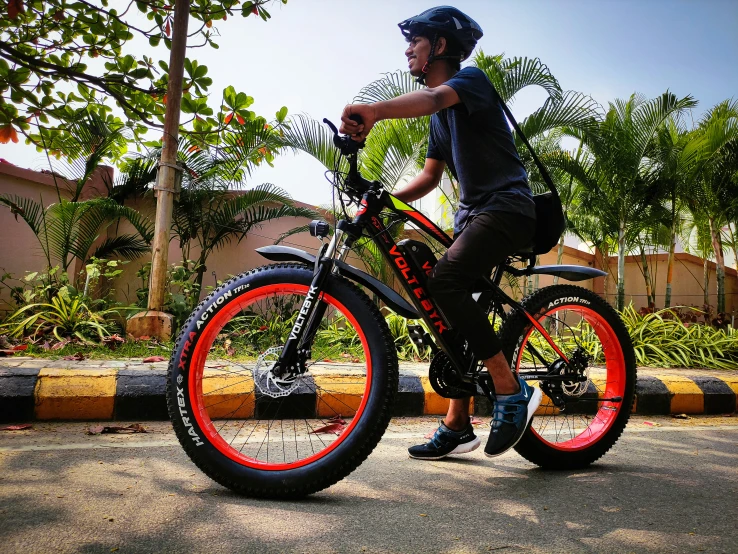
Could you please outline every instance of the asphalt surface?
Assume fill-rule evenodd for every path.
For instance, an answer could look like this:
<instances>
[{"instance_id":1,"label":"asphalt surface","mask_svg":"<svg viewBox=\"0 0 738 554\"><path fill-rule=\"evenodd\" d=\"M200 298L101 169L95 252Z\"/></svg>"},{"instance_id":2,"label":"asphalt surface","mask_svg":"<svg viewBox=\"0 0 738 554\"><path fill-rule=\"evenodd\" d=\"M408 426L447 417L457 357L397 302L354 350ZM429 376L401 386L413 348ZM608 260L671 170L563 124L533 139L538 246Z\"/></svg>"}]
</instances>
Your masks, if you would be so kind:
<instances>
[{"instance_id":1,"label":"asphalt surface","mask_svg":"<svg viewBox=\"0 0 738 554\"><path fill-rule=\"evenodd\" d=\"M368 460L344 481L305 500L285 502L257 500L240 497L209 480L186 458L166 422L143 423L150 433L131 435L85 435L89 423L35 423L32 430L0 432L0 552L505 552L738 552L738 418L696 417L690 420L634 417L621 440L599 464L583 472L543 472L511 452L491 461L480 451L434 463L409 460L405 451L435 425L433 418L395 419L386 436Z\"/></svg>"}]
</instances>

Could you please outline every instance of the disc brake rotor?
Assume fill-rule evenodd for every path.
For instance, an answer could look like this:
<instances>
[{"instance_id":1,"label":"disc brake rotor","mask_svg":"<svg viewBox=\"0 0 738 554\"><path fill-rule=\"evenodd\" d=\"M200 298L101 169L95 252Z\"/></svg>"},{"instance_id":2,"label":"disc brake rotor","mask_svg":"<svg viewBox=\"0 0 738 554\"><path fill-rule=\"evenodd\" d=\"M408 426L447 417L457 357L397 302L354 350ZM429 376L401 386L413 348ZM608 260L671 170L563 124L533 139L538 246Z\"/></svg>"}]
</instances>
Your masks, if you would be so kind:
<instances>
[{"instance_id":1,"label":"disc brake rotor","mask_svg":"<svg viewBox=\"0 0 738 554\"><path fill-rule=\"evenodd\" d=\"M255 386L263 395L273 398L285 397L294 391L299 385L301 381L301 375L288 379L277 378L272 372L273 367L278 360L284 346L276 346L268 349L259 356L252 370L252 375Z\"/></svg>"},{"instance_id":2,"label":"disc brake rotor","mask_svg":"<svg viewBox=\"0 0 738 554\"><path fill-rule=\"evenodd\" d=\"M564 394L571 397L580 397L587 392L590 381L589 372L589 357L583 349L577 347L570 357L569 363L574 369L584 380L565 382L561 383ZM562 375L567 371L562 368Z\"/></svg>"}]
</instances>

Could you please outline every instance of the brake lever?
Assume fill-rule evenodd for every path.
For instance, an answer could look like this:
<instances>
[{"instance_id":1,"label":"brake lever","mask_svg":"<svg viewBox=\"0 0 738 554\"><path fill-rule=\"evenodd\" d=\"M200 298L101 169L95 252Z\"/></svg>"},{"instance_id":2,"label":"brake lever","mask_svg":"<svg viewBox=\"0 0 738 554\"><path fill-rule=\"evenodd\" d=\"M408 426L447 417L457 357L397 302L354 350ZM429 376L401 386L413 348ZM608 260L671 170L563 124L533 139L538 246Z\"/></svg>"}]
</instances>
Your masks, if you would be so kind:
<instances>
[{"instance_id":1,"label":"brake lever","mask_svg":"<svg viewBox=\"0 0 738 554\"><path fill-rule=\"evenodd\" d=\"M363 148L366 144L366 140L359 142L353 141L349 135L340 136L336 127L331 121L324 117L323 122L330 128L334 135L333 140L334 145L345 155L349 155L357 153L359 149ZM360 116L352 115L351 119L361 123Z\"/></svg>"},{"instance_id":2,"label":"brake lever","mask_svg":"<svg viewBox=\"0 0 738 554\"><path fill-rule=\"evenodd\" d=\"M322 122L329 126L329 128L333 131L334 135L338 135L338 130L336 126L329 120L326 118L324 118Z\"/></svg>"}]
</instances>

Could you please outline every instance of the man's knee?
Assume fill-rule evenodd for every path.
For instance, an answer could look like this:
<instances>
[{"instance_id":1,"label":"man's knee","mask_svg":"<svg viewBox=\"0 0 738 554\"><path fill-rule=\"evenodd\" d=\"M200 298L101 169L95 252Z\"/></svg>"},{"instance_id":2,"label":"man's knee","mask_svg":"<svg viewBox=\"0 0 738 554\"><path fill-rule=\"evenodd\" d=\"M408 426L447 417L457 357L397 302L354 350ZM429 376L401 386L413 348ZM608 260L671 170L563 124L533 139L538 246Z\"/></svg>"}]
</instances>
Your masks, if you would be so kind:
<instances>
[{"instance_id":1,"label":"man's knee","mask_svg":"<svg viewBox=\"0 0 738 554\"><path fill-rule=\"evenodd\" d=\"M447 294L457 292L457 280L451 275L441 268L441 271L433 271L428 277L427 284L427 288L431 296L437 297L447 295Z\"/></svg>"}]
</instances>

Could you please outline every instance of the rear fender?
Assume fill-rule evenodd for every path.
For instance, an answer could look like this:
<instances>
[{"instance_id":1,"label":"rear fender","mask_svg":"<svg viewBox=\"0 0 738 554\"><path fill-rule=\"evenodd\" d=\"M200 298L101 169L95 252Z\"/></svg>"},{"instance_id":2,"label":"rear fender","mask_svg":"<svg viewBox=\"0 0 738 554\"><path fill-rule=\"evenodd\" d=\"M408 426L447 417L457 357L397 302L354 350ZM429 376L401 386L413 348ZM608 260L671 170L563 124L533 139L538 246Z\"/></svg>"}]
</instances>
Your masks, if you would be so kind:
<instances>
[{"instance_id":1,"label":"rear fender","mask_svg":"<svg viewBox=\"0 0 738 554\"><path fill-rule=\"evenodd\" d=\"M518 276L527 275L539 275L543 274L556 276L569 281L580 281L608 275L605 272L598 269L586 266L570 265L550 265L548 266L536 266L529 268L519 270L513 274ZM510 268L505 268L509 271Z\"/></svg>"}]
</instances>

